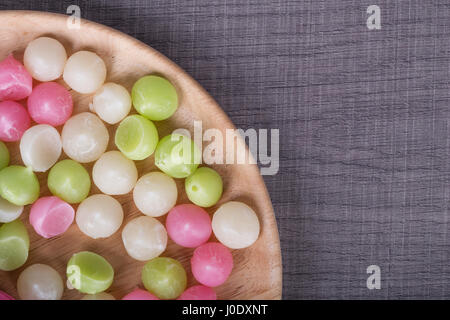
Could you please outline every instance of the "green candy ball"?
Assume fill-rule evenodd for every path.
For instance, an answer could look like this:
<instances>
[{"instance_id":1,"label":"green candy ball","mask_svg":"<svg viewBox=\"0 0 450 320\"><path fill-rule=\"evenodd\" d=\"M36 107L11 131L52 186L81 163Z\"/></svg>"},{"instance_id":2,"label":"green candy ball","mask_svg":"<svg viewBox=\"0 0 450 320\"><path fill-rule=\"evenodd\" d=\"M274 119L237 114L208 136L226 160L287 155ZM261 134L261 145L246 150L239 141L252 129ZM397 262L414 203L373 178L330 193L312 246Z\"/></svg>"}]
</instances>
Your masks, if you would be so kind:
<instances>
[{"instance_id":1,"label":"green candy ball","mask_svg":"<svg viewBox=\"0 0 450 320\"><path fill-rule=\"evenodd\" d=\"M159 140L158 132L153 122L139 115L132 115L125 118L120 124L116 131L115 138L115 143L119 150L128 158L132 160L142 160L150 156L154 152Z\"/></svg>"},{"instance_id":2,"label":"green candy ball","mask_svg":"<svg viewBox=\"0 0 450 320\"><path fill-rule=\"evenodd\" d=\"M67 159L68 160L63 160L54 165L50 171L48 177L48 188L52 194L71 204L82 202L89 194L91 186L90 176L86 169L76 161Z\"/></svg>"},{"instance_id":3,"label":"green candy ball","mask_svg":"<svg viewBox=\"0 0 450 320\"><path fill-rule=\"evenodd\" d=\"M8 166L10 159L10 155L8 150L5 144L1 141L0 142L0 170Z\"/></svg>"},{"instance_id":4,"label":"green candy ball","mask_svg":"<svg viewBox=\"0 0 450 320\"><path fill-rule=\"evenodd\" d=\"M101 256L95 253L87 251L85 251L74 254L68 262L66 273L67 273L67 277L72 287L83 293L90 294L96 294L104 291L110 287L113 281L114 275L114 270L108 261Z\"/></svg>"},{"instance_id":5,"label":"green candy ball","mask_svg":"<svg viewBox=\"0 0 450 320\"><path fill-rule=\"evenodd\" d=\"M187 279L186 273L181 263L174 259L166 257L159 257L153 259L146 263L142 271L142 280L146 289L161 299L175 299L186 289Z\"/></svg>"},{"instance_id":6,"label":"green candy ball","mask_svg":"<svg viewBox=\"0 0 450 320\"><path fill-rule=\"evenodd\" d=\"M172 177L177 178L185 178L192 174L197 168L201 161L201 152L197 145L189 138L180 134L171 134L160 140L155 152L155 165L162 171Z\"/></svg>"},{"instance_id":7,"label":"green candy ball","mask_svg":"<svg viewBox=\"0 0 450 320\"><path fill-rule=\"evenodd\" d=\"M39 182L31 167L26 167L13 165L0 170L0 196L13 204L20 206L31 204L39 198L40 188Z\"/></svg>"},{"instance_id":8,"label":"green candy ball","mask_svg":"<svg viewBox=\"0 0 450 320\"><path fill-rule=\"evenodd\" d=\"M177 93L173 85L167 79L153 75L149 75L141 78L135 83L132 89L132 99L133 105L137 111L137 112L151 120L158 121L165 120L174 114L178 106L178 98Z\"/></svg>"},{"instance_id":9,"label":"green candy ball","mask_svg":"<svg viewBox=\"0 0 450 320\"><path fill-rule=\"evenodd\" d=\"M29 249L29 237L25 226L19 219L12 222L4 224L0 227L0 270L5 271L12 271L22 266L27 261Z\"/></svg>"},{"instance_id":10,"label":"green candy ball","mask_svg":"<svg viewBox=\"0 0 450 320\"><path fill-rule=\"evenodd\" d=\"M204 207L210 207L216 204L220 199L222 195L223 189L223 184L221 176L214 170L210 168L206 167L199 168L191 175L185 180L185 189L188 197L190 201L199 206Z\"/></svg>"}]
</instances>

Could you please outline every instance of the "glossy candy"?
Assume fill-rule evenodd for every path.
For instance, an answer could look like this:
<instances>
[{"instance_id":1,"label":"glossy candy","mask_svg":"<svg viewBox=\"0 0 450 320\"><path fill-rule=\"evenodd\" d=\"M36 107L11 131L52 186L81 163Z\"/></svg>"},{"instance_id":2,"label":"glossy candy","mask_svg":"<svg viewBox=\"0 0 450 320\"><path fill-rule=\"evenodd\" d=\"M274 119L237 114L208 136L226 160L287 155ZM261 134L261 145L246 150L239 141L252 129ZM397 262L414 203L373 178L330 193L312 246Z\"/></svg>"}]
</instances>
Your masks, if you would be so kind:
<instances>
[{"instance_id":1,"label":"glossy candy","mask_svg":"<svg viewBox=\"0 0 450 320\"><path fill-rule=\"evenodd\" d=\"M191 259L191 267L192 273L197 281L202 284L209 287L215 287L221 285L228 279L233 267L233 259L230 250L222 244L214 242L210 242L202 245L195 250Z\"/></svg>"},{"instance_id":2,"label":"glossy candy","mask_svg":"<svg viewBox=\"0 0 450 320\"><path fill-rule=\"evenodd\" d=\"M131 98L126 88L116 83L106 83L96 92L93 98L93 101L90 106L90 110L95 113L104 121L110 124L115 124L119 122L127 116L131 109Z\"/></svg>"},{"instance_id":3,"label":"glossy candy","mask_svg":"<svg viewBox=\"0 0 450 320\"><path fill-rule=\"evenodd\" d=\"M110 151L103 154L96 162L93 168L92 175L94 183L103 193L111 195L120 195L129 193L135 186L138 176L138 172L135 163L131 160L127 158L119 151Z\"/></svg>"},{"instance_id":4,"label":"glossy candy","mask_svg":"<svg viewBox=\"0 0 450 320\"><path fill-rule=\"evenodd\" d=\"M27 261L29 249L29 237L26 228L20 220L15 220L15 221L1 225L0 228L0 270L5 271L12 271L22 266Z\"/></svg>"},{"instance_id":5,"label":"glossy candy","mask_svg":"<svg viewBox=\"0 0 450 320\"><path fill-rule=\"evenodd\" d=\"M64 291L64 287L62 279L58 272L50 266L42 264L35 264L26 268L20 275L17 282L17 288L19 296L23 300L60 300Z\"/></svg>"},{"instance_id":6,"label":"glossy candy","mask_svg":"<svg viewBox=\"0 0 450 320\"><path fill-rule=\"evenodd\" d=\"M90 190L91 184L89 175L86 169L80 164L75 161L68 159L59 162L50 170L47 181L50 192L54 195L71 204L83 201L88 195Z\"/></svg>"},{"instance_id":7,"label":"glossy candy","mask_svg":"<svg viewBox=\"0 0 450 320\"><path fill-rule=\"evenodd\" d=\"M201 161L201 152L197 145L189 138L180 134L173 134L166 136L159 142L155 152L155 165L166 174L175 178L184 178L194 173Z\"/></svg>"},{"instance_id":8,"label":"glossy candy","mask_svg":"<svg viewBox=\"0 0 450 320\"><path fill-rule=\"evenodd\" d=\"M222 180L219 174L214 170L210 168L206 167L199 168L191 175L185 180L185 187L186 193L190 201L199 206L204 207L210 207L216 204L222 196L223 186Z\"/></svg>"},{"instance_id":9,"label":"glossy candy","mask_svg":"<svg viewBox=\"0 0 450 320\"><path fill-rule=\"evenodd\" d=\"M4 292L0 290L0 301L3 300L15 300L14 298Z\"/></svg>"},{"instance_id":10,"label":"glossy candy","mask_svg":"<svg viewBox=\"0 0 450 320\"><path fill-rule=\"evenodd\" d=\"M8 166L10 160L10 156L9 151L5 144L1 141L0 142L0 170Z\"/></svg>"},{"instance_id":11,"label":"glossy candy","mask_svg":"<svg viewBox=\"0 0 450 320\"><path fill-rule=\"evenodd\" d=\"M239 249L248 247L254 243L258 238L260 230L260 226L258 218L255 212L248 206L241 202L231 201L222 205L214 214L212 222L212 227L215 235L220 242L226 246L233 249Z\"/></svg>"},{"instance_id":12,"label":"glossy candy","mask_svg":"<svg viewBox=\"0 0 450 320\"><path fill-rule=\"evenodd\" d=\"M89 294L84 296L81 300L116 300L115 297L108 293L104 292L99 292L101 293L93 294Z\"/></svg>"},{"instance_id":13,"label":"glossy candy","mask_svg":"<svg viewBox=\"0 0 450 320\"><path fill-rule=\"evenodd\" d=\"M74 288L83 293L90 294L96 294L107 290L112 284L114 276L114 270L107 260L106 260L101 256L92 252L84 251L73 255L69 261L67 267L67 273L68 283Z\"/></svg>"},{"instance_id":14,"label":"glossy candy","mask_svg":"<svg viewBox=\"0 0 450 320\"><path fill-rule=\"evenodd\" d=\"M142 216L137 218L136 218L127 223L122 232L122 239L126 250L129 255L136 260L145 261L152 259L158 256L166 249L167 243L167 233L164 226L157 220L151 217Z\"/></svg>"},{"instance_id":15,"label":"glossy candy","mask_svg":"<svg viewBox=\"0 0 450 320\"><path fill-rule=\"evenodd\" d=\"M159 136L155 125L149 120L139 115L132 115L125 118L120 124L116 131L115 138L115 143L118 149L128 158L134 160L143 160L153 154L158 143Z\"/></svg>"},{"instance_id":16,"label":"glossy candy","mask_svg":"<svg viewBox=\"0 0 450 320\"><path fill-rule=\"evenodd\" d=\"M56 163L60 156L62 151L62 144L59 132L53 127L49 125L43 124L34 126L28 129L23 135L20 142L20 151L22 160L26 166L31 167L36 172L45 172L49 169Z\"/></svg>"},{"instance_id":17,"label":"glossy candy","mask_svg":"<svg viewBox=\"0 0 450 320\"><path fill-rule=\"evenodd\" d=\"M29 96L32 90L32 77L21 63L15 59L11 53L4 60L0 62L0 101L13 100L20 100L25 98Z\"/></svg>"},{"instance_id":18,"label":"glossy candy","mask_svg":"<svg viewBox=\"0 0 450 320\"><path fill-rule=\"evenodd\" d=\"M29 220L35 231L44 238L49 238L63 234L70 226L74 219L75 213L72 206L55 196L51 196L47 197L42 197L33 204L30 211Z\"/></svg>"},{"instance_id":19,"label":"glossy candy","mask_svg":"<svg viewBox=\"0 0 450 320\"><path fill-rule=\"evenodd\" d=\"M185 290L187 281L186 273L180 262L174 259L166 257L158 257L146 263L142 271L142 281L146 289L161 299L175 299Z\"/></svg>"},{"instance_id":20,"label":"glossy candy","mask_svg":"<svg viewBox=\"0 0 450 320\"><path fill-rule=\"evenodd\" d=\"M177 300L217 300L217 296L215 292L212 288L201 285L195 285L185 290L183 293Z\"/></svg>"},{"instance_id":21,"label":"glossy candy","mask_svg":"<svg viewBox=\"0 0 450 320\"><path fill-rule=\"evenodd\" d=\"M209 238L212 232L211 225L211 220L208 214L204 209L192 204L183 204L177 206L170 210L166 220L166 227L169 237L176 243L182 246L192 248L196 247L206 242Z\"/></svg>"},{"instance_id":22,"label":"glossy candy","mask_svg":"<svg viewBox=\"0 0 450 320\"><path fill-rule=\"evenodd\" d=\"M26 167L13 165L0 170L0 196L12 203L18 206L22 206L33 203L38 198L40 190L39 182L36 176L30 167Z\"/></svg>"},{"instance_id":23,"label":"glossy candy","mask_svg":"<svg viewBox=\"0 0 450 320\"><path fill-rule=\"evenodd\" d=\"M99 89L105 81L107 70L104 61L95 53L87 51L79 51L70 56L66 63L63 74L64 81L74 90L80 93L85 94L93 93Z\"/></svg>"},{"instance_id":24,"label":"glossy candy","mask_svg":"<svg viewBox=\"0 0 450 320\"><path fill-rule=\"evenodd\" d=\"M74 116L67 121L64 126L62 132L63 151L72 159L81 163L87 163L97 160L107 149L109 138L109 134L103 122L94 114L88 112L84 112Z\"/></svg>"},{"instance_id":25,"label":"glossy candy","mask_svg":"<svg viewBox=\"0 0 450 320\"><path fill-rule=\"evenodd\" d=\"M48 124L55 127L64 124L71 116L73 109L73 102L71 94L65 87L55 82L45 82L34 87L32 92L27 101L28 111L32 119L39 124Z\"/></svg>"},{"instance_id":26,"label":"glossy candy","mask_svg":"<svg viewBox=\"0 0 450 320\"><path fill-rule=\"evenodd\" d=\"M23 106L16 102L12 101L5 101L0 103L0 140L7 142L12 142L20 140L23 134L30 126L30 118L26 110Z\"/></svg>"},{"instance_id":27,"label":"glossy candy","mask_svg":"<svg viewBox=\"0 0 450 320\"><path fill-rule=\"evenodd\" d=\"M1 197L0 198L0 223L6 223L11 222L15 220L22 214L24 206L18 206L9 202Z\"/></svg>"},{"instance_id":28,"label":"glossy candy","mask_svg":"<svg viewBox=\"0 0 450 320\"><path fill-rule=\"evenodd\" d=\"M122 298L121 300L160 300L159 298L149 292L145 290L139 289L135 289L135 290L131 292Z\"/></svg>"},{"instance_id":29,"label":"glossy candy","mask_svg":"<svg viewBox=\"0 0 450 320\"><path fill-rule=\"evenodd\" d=\"M168 119L177 110L178 104L178 98L177 93L173 85L167 80L161 77L154 75L149 75L139 79L134 85L132 89L132 95L133 105L140 114L151 120L158 121Z\"/></svg>"},{"instance_id":30,"label":"glossy candy","mask_svg":"<svg viewBox=\"0 0 450 320\"><path fill-rule=\"evenodd\" d=\"M81 231L88 236L95 239L100 238L107 238L116 232L120 227L122 223L124 214L121 204L115 199L110 196L102 194L96 194L98 195L93 195L84 200L79 206L76 213L76 222Z\"/></svg>"},{"instance_id":31,"label":"glossy candy","mask_svg":"<svg viewBox=\"0 0 450 320\"><path fill-rule=\"evenodd\" d=\"M135 204L140 211L146 215L156 217L164 215L176 204L177 198L177 187L175 181L167 175L161 172L151 172L141 177L137 182L133 192L133 199Z\"/></svg>"},{"instance_id":32,"label":"glossy candy","mask_svg":"<svg viewBox=\"0 0 450 320\"><path fill-rule=\"evenodd\" d=\"M30 72L31 76L37 80L45 82L54 80L58 78L62 75L67 58L67 55L65 49L60 42L52 38L46 37L40 37L28 43L24 53L24 64L27 70Z\"/></svg>"}]
</instances>

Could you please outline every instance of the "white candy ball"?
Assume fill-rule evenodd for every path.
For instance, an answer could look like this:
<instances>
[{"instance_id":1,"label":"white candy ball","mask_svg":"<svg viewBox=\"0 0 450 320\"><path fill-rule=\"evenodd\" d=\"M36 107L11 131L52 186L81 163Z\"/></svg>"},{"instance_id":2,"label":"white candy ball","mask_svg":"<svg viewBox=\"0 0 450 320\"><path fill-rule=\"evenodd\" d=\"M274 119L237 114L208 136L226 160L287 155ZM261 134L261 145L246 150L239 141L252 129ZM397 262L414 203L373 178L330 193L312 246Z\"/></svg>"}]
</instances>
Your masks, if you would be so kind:
<instances>
[{"instance_id":1,"label":"white candy ball","mask_svg":"<svg viewBox=\"0 0 450 320\"><path fill-rule=\"evenodd\" d=\"M64 288L62 279L58 272L48 265L40 264L35 264L26 268L20 275L17 282L17 288L19 296L23 300L60 300L62 296Z\"/></svg>"},{"instance_id":2,"label":"white candy ball","mask_svg":"<svg viewBox=\"0 0 450 320\"><path fill-rule=\"evenodd\" d=\"M177 187L174 179L161 172L151 172L141 177L137 182L133 192L134 203L141 212L148 216L157 217L161 216L167 213L171 208L175 206L177 199Z\"/></svg>"},{"instance_id":3,"label":"white candy ball","mask_svg":"<svg viewBox=\"0 0 450 320\"><path fill-rule=\"evenodd\" d=\"M54 127L46 124L41 124L32 127L25 131L20 142L20 151L22 159L25 165L31 167L33 171L40 172L44 172L51 168L57 161L61 155L62 145L60 134Z\"/></svg>"},{"instance_id":4,"label":"white candy ball","mask_svg":"<svg viewBox=\"0 0 450 320\"><path fill-rule=\"evenodd\" d=\"M104 121L110 124L115 124L119 122L129 114L132 104L130 95L126 88L116 83L106 83L96 92L93 98L93 101L90 106L90 110L95 113Z\"/></svg>"},{"instance_id":5,"label":"white candy ball","mask_svg":"<svg viewBox=\"0 0 450 320\"><path fill-rule=\"evenodd\" d=\"M219 241L226 246L232 249L239 249L247 247L253 244L258 238L260 230L260 226L258 218L252 208L241 202L231 201L222 205L214 214L212 221L212 226L214 234Z\"/></svg>"},{"instance_id":6,"label":"white candy ball","mask_svg":"<svg viewBox=\"0 0 450 320\"><path fill-rule=\"evenodd\" d=\"M62 144L64 152L72 159L81 163L87 163L97 160L107 149L109 138L109 134L103 122L94 114L88 112L84 112L74 116L67 121L64 126L62 132Z\"/></svg>"},{"instance_id":7,"label":"white candy ball","mask_svg":"<svg viewBox=\"0 0 450 320\"><path fill-rule=\"evenodd\" d=\"M103 154L96 162L93 168L92 174L94 183L103 193L111 195L119 195L129 193L135 185L138 177L138 172L135 163L131 160L127 158L119 151L110 151Z\"/></svg>"},{"instance_id":8,"label":"white candy ball","mask_svg":"<svg viewBox=\"0 0 450 320\"><path fill-rule=\"evenodd\" d=\"M0 198L0 223L7 223L11 222L15 220L22 214L24 207L22 206L18 206L9 202L1 197Z\"/></svg>"},{"instance_id":9,"label":"white candy ball","mask_svg":"<svg viewBox=\"0 0 450 320\"><path fill-rule=\"evenodd\" d=\"M93 294L89 294L84 296L81 300L117 300L111 294L104 292L99 292L101 293Z\"/></svg>"},{"instance_id":10,"label":"white candy ball","mask_svg":"<svg viewBox=\"0 0 450 320\"><path fill-rule=\"evenodd\" d=\"M86 94L93 93L101 87L105 80L107 71L104 61L95 53L87 51L79 51L70 56L65 65L63 76L65 82L74 90L80 93Z\"/></svg>"},{"instance_id":11,"label":"white candy ball","mask_svg":"<svg viewBox=\"0 0 450 320\"><path fill-rule=\"evenodd\" d=\"M136 260L145 261L150 260L158 256L166 249L167 243L167 233L165 228L159 221L154 218L145 216L141 216L130 221L124 228L122 232L122 239L126 250L129 255Z\"/></svg>"},{"instance_id":12,"label":"white candy ball","mask_svg":"<svg viewBox=\"0 0 450 320\"><path fill-rule=\"evenodd\" d=\"M121 204L115 199L110 196L102 194L96 194L98 195L93 195L84 200L79 206L76 213L76 222L81 231L88 236L95 239L100 238L107 238L116 232L120 227L122 223L124 214Z\"/></svg>"},{"instance_id":13,"label":"white candy ball","mask_svg":"<svg viewBox=\"0 0 450 320\"><path fill-rule=\"evenodd\" d=\"M45 37L40 37L30 42L27 46L24 53L24 65L33 78L40 81L45 82L54 80L58 78L62 75L67 58L67 55L65 49L61 43L53 38Z\"/></svg>"}]
</instances>

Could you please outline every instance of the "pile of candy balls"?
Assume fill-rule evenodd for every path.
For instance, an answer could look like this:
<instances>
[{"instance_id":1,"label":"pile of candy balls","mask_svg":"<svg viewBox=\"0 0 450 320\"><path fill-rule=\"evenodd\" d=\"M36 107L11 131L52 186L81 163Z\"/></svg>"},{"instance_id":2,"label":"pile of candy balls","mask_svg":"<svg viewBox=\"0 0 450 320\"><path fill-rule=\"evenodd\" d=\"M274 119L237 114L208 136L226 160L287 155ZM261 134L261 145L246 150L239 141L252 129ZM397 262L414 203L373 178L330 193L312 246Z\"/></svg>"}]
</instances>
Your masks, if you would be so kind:
<instances>
[{"instance_id":1,"label":"pile of candy balls","mask_svg":"<svg viewBox=\"0 0 450 320\"><path fill-rule=\"evenodd\" d=\"M128 255L137 260L146 262L141 272L142 286L124 296L122 300L156 300L160 299L207 300L217 299L214 289L226 281L233 269L233 258L230 250L251 246L257 239L261 230L258 218L252 208L239 201L224 202L214 213L212 219L205 208L215 206L222 197L223 185L221 176L211 168L199 165L202 159L201 151L189 137L174 133L160 139L154 122L165 120L175 113L179 105L177 91L170 81L159 75L148 75L136 80L131 93L119 83L106 82L107 68L101 57L91 51L77 51L68 58L64 46L54 38L40 37L30 42L24 52L23 64L10 54L0 62L0 271L11 271L22 267L28 259L30 243L27 229L20 218L25 206L30 206L28 221L38 235L47 239L63 235L74 222L85 236L95 239L107 238L119 231L126 213L115 196L129 194L142 215L129 221L122 229L123 245ZM62 298L66 282L69 289L79 290L87 300L111 300L116 298L106 292L114 280L114 267L104 258L93 251L74 252L67 264L66 280L51 266L43 264L27 265L17 280L17 291L20 299L56 300ZM195 248L190 262L192 274L198 284L186 289L187 273L179 261L163 255L169 239L182 247ZM89 112L73 114L74 104L71 91L93 96ZM148 172L139 177L135 162L152 156L159 171ZM35 172L47 172L47 186L52 195L40 197L40 184ZM191 203L177 204L179 190L174 179L185 179L185 192ZM9 147L19 142L22 163L10 164ZM107 151L110 136L106 125L117 125L114 138L116 150ZM92 182L103 193L90 195ZM0 300L14 299L0 290ZM83 164L94 163L91 173ZM166 215L165 225L155 218ZM218 242L210 241L213 232Z\"/></svg>"}]
</instances>

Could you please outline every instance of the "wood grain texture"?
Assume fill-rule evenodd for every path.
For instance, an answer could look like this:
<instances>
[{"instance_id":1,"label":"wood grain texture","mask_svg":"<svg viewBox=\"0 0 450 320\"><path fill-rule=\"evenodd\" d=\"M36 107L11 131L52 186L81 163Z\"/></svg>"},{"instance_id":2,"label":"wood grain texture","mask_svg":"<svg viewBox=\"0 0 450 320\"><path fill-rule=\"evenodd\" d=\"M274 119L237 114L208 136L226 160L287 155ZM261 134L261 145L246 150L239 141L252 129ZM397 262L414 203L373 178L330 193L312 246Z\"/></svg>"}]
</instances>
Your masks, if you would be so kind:
<instances>
[{"instance_id":1,"label":"wood grain texture","mask_svg":"<svg viewBox=\"0 0 450 320\"><path fill-rule=\"evenodd\" d=\"M20 59L28 42L37 37L45 35L61 40L69 54L81 50L92 50L104 58L108 71L107 81L117 82L130 89L134 82L141 76L152 73L161 74L168 78L175 86L179 95L180 107L174 116L168 120L156 123L160 136L164 136L176 128L186 128L192 131L193 120L203 120L203 129L217 128L224 132L226 128L235 128L227 116L201 86L172 62L156 51L142 43L116 31L94 23L82 21L81 30L69 30L66 26L66 17L44 13L4 11L0 13L0 60L12 51L15 57ZM279 299L281 295L281 258L277 227L270 199L256 165L218 165L214 167L224 179L224 194L219 204L209 209L210 214L214 212L220 204L233 199L242 201L253 207L258 214L262 227L260 237L254 245L244 250L233 250L235 266L231 276L225 284L217 288L218 298L223 299ZM113 265L116 274L114 283L108 291L118 299L141 284L140 271L144 263L133 260L126 253L120 237L122 229L110 238L101 240L93 240L82 234L76 225L72 225L70 229L62 236L47 240L38 236L27 222L29 209L29 205L21 217L28 227L31 241L30 256L25 266L13 272L0 272L0 288L17 297L15 286L18 275L27 266L36 263L48 264L64 276L67 261L74 252L88 250L101 254ZM164 255L178 259L185 267L189 275L189 285L195 284L190 272L189 261L193 250L182 248L170 241ZM129 194L117 198L123 206L125 213L124 225L133 218L140 215ZM87 110L92 96L78 94L72 91L75 104L75 113ZM140 175L155 169L153 158L137 162ZM12 153L12 164L21 164L17 143L9 143L8 146ZM187 199L184 192L183 180L177 179L179 194L178 203L186 203ZM38 174L41 185L41 196L49 194L46 184L46 174ZM66 290L63 299L76 299L82 296L74 290ZM113 148L114 127L110 126L110 143L109 150ZM99 192L94 186L91 195ZM93 164L85 166L90 171Z\"/></svg>"}]
</instances>

